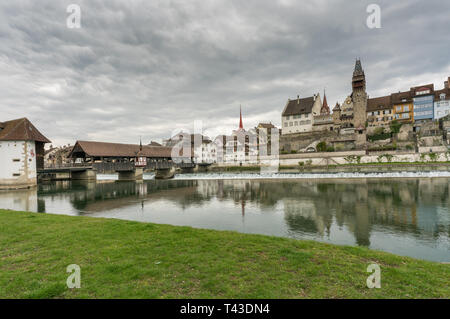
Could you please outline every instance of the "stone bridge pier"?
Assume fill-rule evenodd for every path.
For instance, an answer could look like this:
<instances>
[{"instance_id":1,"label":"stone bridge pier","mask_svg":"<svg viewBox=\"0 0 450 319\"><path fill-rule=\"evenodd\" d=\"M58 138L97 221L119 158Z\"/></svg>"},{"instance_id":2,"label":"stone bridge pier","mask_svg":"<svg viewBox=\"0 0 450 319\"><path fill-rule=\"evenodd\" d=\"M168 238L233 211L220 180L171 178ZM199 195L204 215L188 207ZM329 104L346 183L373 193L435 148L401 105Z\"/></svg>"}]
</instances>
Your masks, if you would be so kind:
<instances>
[{"instance_id":1,"label":"stone bridge pier","mask_svg":"<svg viewBox=\"0 0 450 319\"><path fill-rule=\"evenodd\" d=\"M70 174L72 180L77 180L92 181L96 181L96 171L91 169L85 169L87 170L75 171L71 171Z\"/></svg>"},{"instance_id":2,"label":"stone bridge pier","mask_svg":"<svg viewBox=\"0 0 450 319\"><path fill-rule=\"evenodd\" d=\"M118 173L118 181L142 181L143 179L143 177L144 169L140 167L136 167L135 169L131 170L121 170L117 171Z\"/></svg>"}]
</instances>

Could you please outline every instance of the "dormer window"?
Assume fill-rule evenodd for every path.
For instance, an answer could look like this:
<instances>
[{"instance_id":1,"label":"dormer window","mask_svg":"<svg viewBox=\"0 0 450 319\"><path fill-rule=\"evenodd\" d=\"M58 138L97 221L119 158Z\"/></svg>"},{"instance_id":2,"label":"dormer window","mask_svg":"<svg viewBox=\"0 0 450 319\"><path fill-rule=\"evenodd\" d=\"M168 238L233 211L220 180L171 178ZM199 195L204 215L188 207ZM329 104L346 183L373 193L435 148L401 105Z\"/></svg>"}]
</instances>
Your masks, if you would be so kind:
<instances>
[{"instance_id":1,"label":"dormer window","mask_svg":"<svg viewBox=\"0 0 450 319\"><path fill-rule=\"evenodd\" d=\"M440 95L440 100L445 100L446 99L446 95L447 94L443 93L441 94Z\"/></svg>"},{"instance_id":2,"label":"dormer window","mask_svg":"<svg viewBox=\"0 0 450 319\"><path fill-rule=\"evenodd\" d=\"M428 89L426 90L421 90L416 92L416 95L423 95L430 94L430 90Z\"/></svg>"}]
</instances>

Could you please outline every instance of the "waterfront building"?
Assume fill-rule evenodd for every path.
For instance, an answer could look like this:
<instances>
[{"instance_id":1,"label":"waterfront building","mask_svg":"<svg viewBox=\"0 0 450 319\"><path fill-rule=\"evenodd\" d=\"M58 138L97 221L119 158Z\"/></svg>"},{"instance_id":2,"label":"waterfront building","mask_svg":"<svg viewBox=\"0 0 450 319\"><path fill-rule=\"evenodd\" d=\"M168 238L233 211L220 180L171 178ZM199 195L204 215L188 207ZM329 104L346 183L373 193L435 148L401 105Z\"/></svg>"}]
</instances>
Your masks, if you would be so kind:
<instances>
[{"instance_id":1,"label":"waterfront building","mask_svg":"<svg viewBox=\"0 0 450 319\"><path fill-rule=\"evenodd\" d=\"M432 120L434 115L434 84L430 84L428 85L411 88L413 98L414 112L414 121L420 123L428 120Z\"/></svg>"},{"instance_id":2,"label":"waterfront building","mask_svg":"<svg viewBox=\"0 0 450 319\"><path fill-rule=\"evenodd\" d=\"M316 116L314 116L313 125L313 131L333 131L334 127L333 118L330 112L330 109L327 102L326 94L324 91L324 97L322 105L320 112L320 114Z\"/></svg>"},{"instance_id":3,"label":"waterfront building","mask_svg":"<svg viewBox=\"0 0 450 319\"><path fill-rule=\"evenodd\" d=\"M36 186L37 182L37 170L44 167L44 144L51 143L45 136L41 134L27 118L13 120L4 122L0 122L0 188L26 188Z\"/></svg>"},{"instance_id":4,"label":"waterfront building","mask_svg":"<svg viewBox=\"0 0 450 319\"><path fill-rule=\"evenodd\" d=\"M394 114L393 113L392 103L391 96L382 96L384 97L373 98L369 98L367 102L367 128L371 133L377 128L389 128L391 122L392 122Z\"/></svg>"},{"instance_id":5,"label":"waterfront building","mask_svg":"<svg viewBox=\"0 0 450 319\"><path fill-rule=\"evenodd\" d=\"M434 114L434 119L437 120L442 118L445 117L450 114L450 90L449 86L450 80L450 76L447 81L444 82L444 89L442 90L435 91Z\"/></svg>"},{"instance_id":6,"label":"waterfront building","mask_svg":"<svg viewBox=\"0 0 450 319\"><path fill-rule=\"evenodd\" d=\"M217 144L212 141L208 138L203 138L200 144L195 146L194 151L194 161L196 164L201 163L208 164L212 164L217 163Z\"/></svg>"},{"instance_id":7,"label":"waterfront building","mask_svg":"<svg viewBox=\"0 0 450 319\"><path fill-rule=\"evenodd\" d=\"M231 135L220 135L215 138L213 143L216 144L216 157L217 163L224 163L234 165L240 165L247 163L256 164L258 157L258 143L256 129L245 130L244 128L242 116L242 109L240 109L240 115L239 126L237 130L233 130Z\"/></svg>"},{"instance_id":8,"label":"waterfront building","mask_svg":"<svg viewBox=\"0 0 450 319\"><path fill-rule=\"evenodd\" d=\"M278 144L279 146L279 140L280 130L276 126L271 123L259 123L255 129L257 137L257 145L258 155L262 156L271 155L275 155L272 151L272 147L276 147L276 155L278 155L279 149Z\"/></svg>"},{"instance_id":9,"label":"waterfront building","mask_svg":"<svg viewBox=\"0 0 450 319\"><path fill-rule=\"evenodd\" d=\"M314 117L319 115L322 107L321 99L319 94L314 94L313 96L304 98L300 98L298 95L296 100L288 100L283 111L282 116L282 135L310 132L313 131L313 127Z\"/></svg>"},{"instance_id":10,"label":"waterfront building","mask_svg":"<svg viewBox=\"0 0 450 319\"><path fill-rule=\"evenodd\" d=\"M391 99L393 107L393 114L395 120L401 123L414 123L414 105L411 91L407 91L405 92L400 92L391 94Z\"/></svg>"}]
</instances>

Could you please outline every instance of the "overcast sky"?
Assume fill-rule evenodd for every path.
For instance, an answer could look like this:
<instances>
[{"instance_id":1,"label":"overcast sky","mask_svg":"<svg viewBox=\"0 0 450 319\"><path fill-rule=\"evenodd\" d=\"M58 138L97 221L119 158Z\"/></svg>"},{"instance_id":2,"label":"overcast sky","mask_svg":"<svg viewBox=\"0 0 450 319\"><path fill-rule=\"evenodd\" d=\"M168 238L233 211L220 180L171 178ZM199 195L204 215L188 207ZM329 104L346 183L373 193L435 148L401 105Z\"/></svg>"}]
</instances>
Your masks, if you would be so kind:
<instances>
[{"instance_id":1,"label":"overcast sky","mask_svg":"<svg viewBox=\"0 0 450 319\"><path fill-rule=\"evenodd\" d=\"M140 135L146 143L168 137L177 128L193 129L193 120L202 120L207 134L230 133L239 124L239 104L243 106L244 128L250 128L260 122L270 122L280 126L282 111L288 98L305 97L326 90L329 104L333 107L337 101L341 103L350 92L351 77L356 57L360 57L366 74L369 96L374 97L428 83L434 83L437 89L441 89L446 78L450 76L450 1L436 0L375 1L347 0L313 0L305 1L283 0L174 1L92 0L4 0L0 5L0 121L27 116L55 145L74 143L77 139L132 143L138 143ZM73 3L81 6L81 29L70 29L66 27L67 6ZM369 29L366 24L368 14L365 9L373 2L381 6L381 29Z\"/></svg>"}]
</instances>

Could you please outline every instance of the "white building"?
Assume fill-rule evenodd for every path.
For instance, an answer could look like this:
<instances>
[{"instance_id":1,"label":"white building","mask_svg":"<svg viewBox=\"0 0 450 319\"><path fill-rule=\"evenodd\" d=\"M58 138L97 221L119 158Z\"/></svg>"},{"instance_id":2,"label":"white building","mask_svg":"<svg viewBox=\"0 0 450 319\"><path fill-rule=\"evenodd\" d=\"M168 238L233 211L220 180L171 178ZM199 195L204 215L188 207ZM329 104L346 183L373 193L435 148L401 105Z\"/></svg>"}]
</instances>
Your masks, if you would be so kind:
<instances>
[{"instance_id":1,"label":"white building","mask_svg":"<svg viewBox=\"0 0 450 319\"><path fill-rule=\"evenodd\" d=\"M320 93L311 97L301 98L298 95L296 100L288 100L282 114L282 135L300 133L309 132L313 131L314 117L321 115L322 101L321 103Z\"/></svg>"},{"instance_id":2,"label":"white building","mask_svg":"<svg viewBox=\"0 0 450 319\"><path fill-rule=\"evenodd\" d=\"M0 189L11 188L27 188L37 185L37 169L44 167L44 144L51 142L37 130L27 118L14 120L5 122L0 122Z\"/></svg>"},{"instance_id":3,"label":"white building","mask_svg":"<svg viewBox=\"0 0 450 319\"><path fill-rule=\"evenodd\" d=\"M450 114L450 89L447 87L443 89L445 90L437 91L436 93L434 105L434 119L437 120L446 116ZM446 82L446 84L448 87L448 82Z\"/></svg>"},{"instance_id":4,"label":"white building","mask_svg":"<svg viewBox=\"0 0 450 319\"><path fill-rule=\"evenodd\" d=\"M217 144L208 139L203 139L200 145L199 145L194 148L194 162L197 164L212 164L217 163Z\"/></svg>"}]
</instances>

